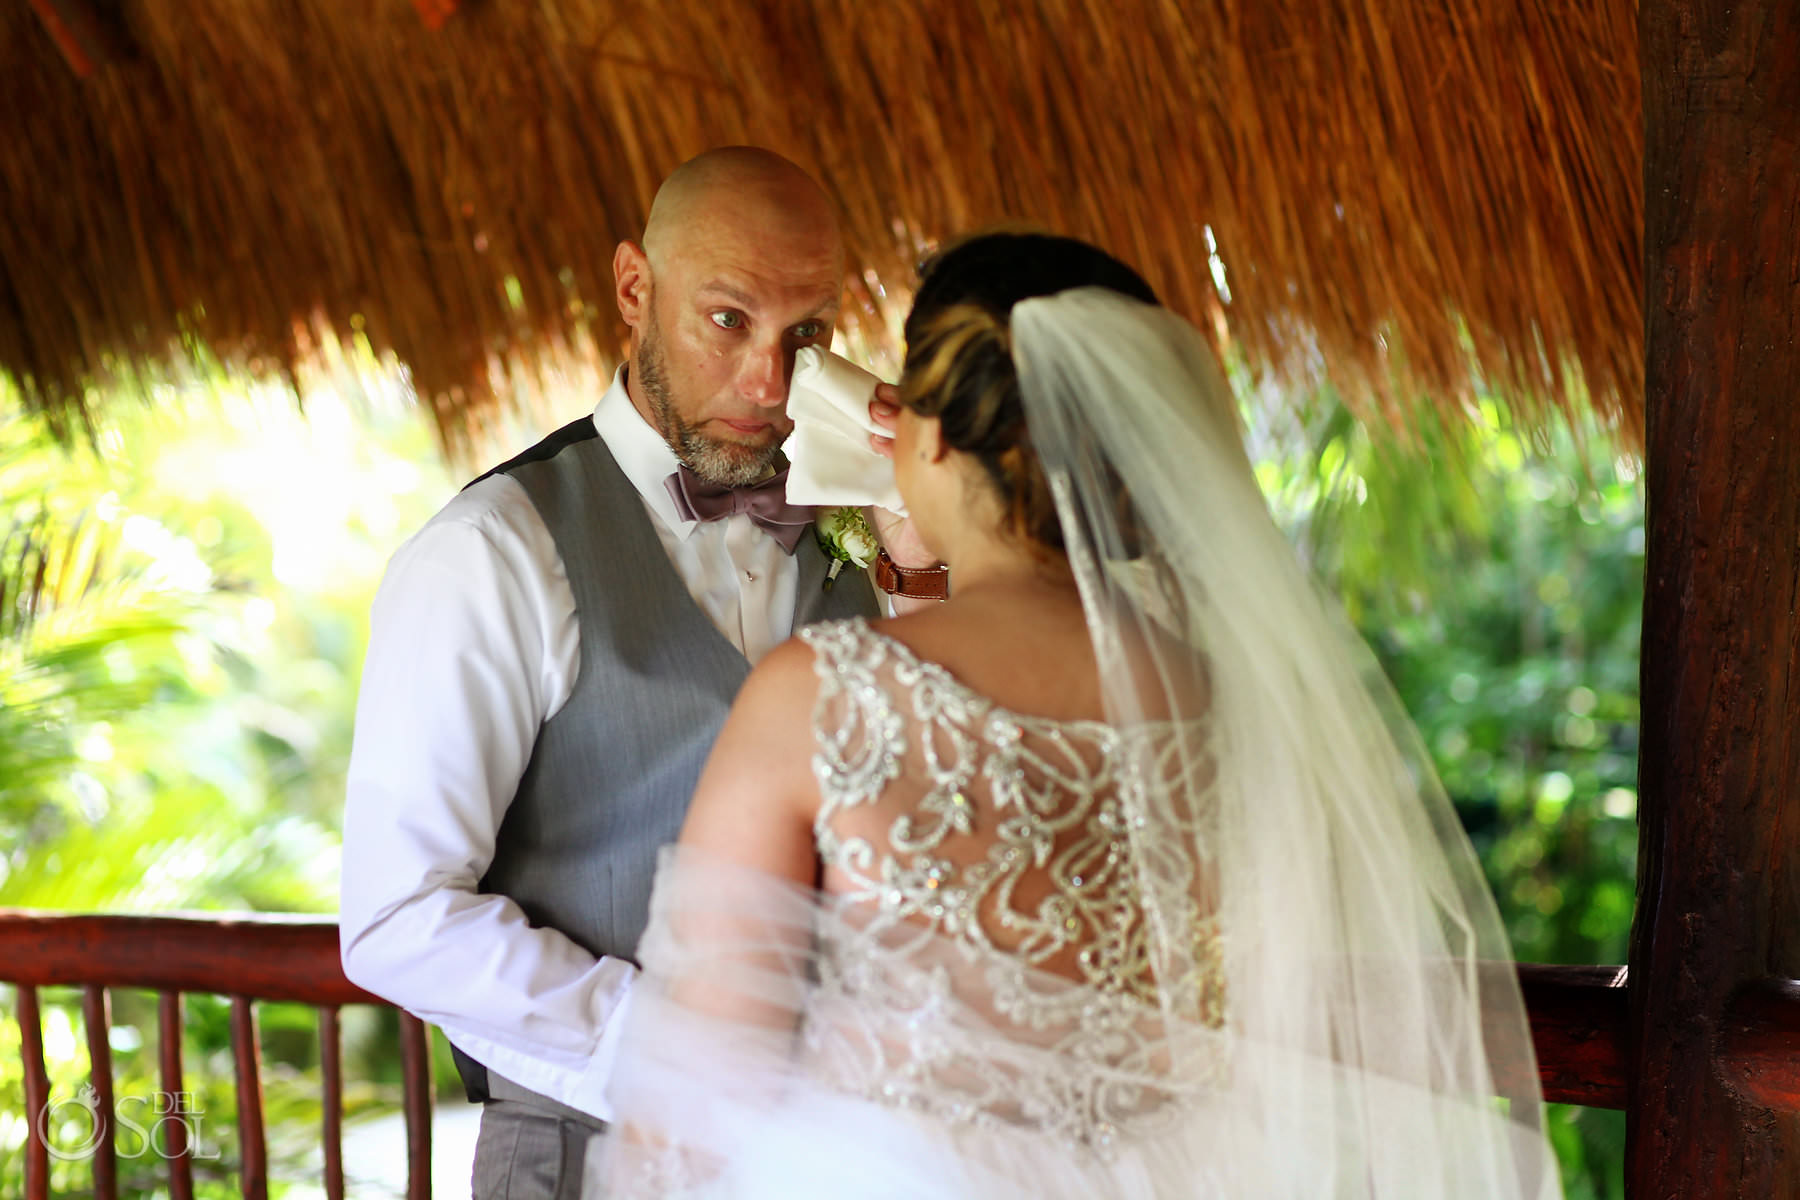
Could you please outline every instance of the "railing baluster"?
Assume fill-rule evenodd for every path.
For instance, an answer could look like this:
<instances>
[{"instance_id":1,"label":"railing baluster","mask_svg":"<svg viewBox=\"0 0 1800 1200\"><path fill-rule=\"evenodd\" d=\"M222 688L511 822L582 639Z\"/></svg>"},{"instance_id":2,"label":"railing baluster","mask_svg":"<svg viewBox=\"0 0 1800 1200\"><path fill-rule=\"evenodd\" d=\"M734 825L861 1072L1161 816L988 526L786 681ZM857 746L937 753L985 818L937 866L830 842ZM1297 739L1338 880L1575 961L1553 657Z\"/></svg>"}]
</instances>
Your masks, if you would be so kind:
<instances>
[{"instance_id":1,"label":"railing baluster","mask_svg":"<svg viewBox=\"0 0 1800 1200\"><path fill-rule=\"evenodd\" d=\"M82 1010L90 1062L90 1078L93 1091L93 1118L96 1124L96 1143L91 1158L95 1200L117 1200L116 1115L110 1045L110 1003L108 990L104 986L91 984L83 988Z\"/></svg>"},{"instance_id":2,"label":"railing baluster","mask_svg":"<svg viewBox=\"0 0 1800 1200\"><path fill-rule=\"evenodd\" d=\"M231 998L231 1016L230 1023L237 1091L241 1160L241 1193L245 1200L267 1200L267 1154L264 1125L260 1069L260 1050L252 998L235 994Z\"/></svg>"},{"instance_id":3,"label":"railing baluster","mask_svg":"<svg viewBox=\"0 0 1800 1200\"><path fill-rule=\"evenodd\" d=\"M319 1011L321 1072L322 1076L323 1148L325 1171L325 1188L328 1200L344 1200L344 1180L342 1158L342 1106L341 1043L337 1007L322 1007Z\"/></svg>"},{"instance_id":4,"label":"railing baluster","mask_svg":"<svg viewBox=\"0 0 1800 1200\"><path fill-rule=\"evenodd\" d=\"M122 1123L110 1066L110 988L129 987L158 993L158 1075L163 1110L146 1114L152 1153L168 1157L170 1200L193 1200L195 1160L218 1157L198 1124L186 1086L181 1037L185 992L229 995L242 1163L241 1190L246 1197L267 1198L269 1179L268 1147L254 1000L283 1000L324 1008L384 1002L350 983L342 974L338 927L327 921L246 914L216 920L174 916L67 914L0 909L0 981L16 987L29 1130L21 1153L25 1187L21 1200L48 1200L51 1166L47 1109L63 1117L72 1138L95 1134L94 1197L115 1197L119 1182L117 1128ZM85 1098L53 1096L44 1053L42 987L86 988L83 1005L92 1060L97 1129L88 1129L75 1105ZM406 1118L409 1132L409 1197L430 1196L431 1078L427 1026L402 1015ZM335 1032L336 1047L326 1051L335 1072L327 1120L333 1125L330 1174L342 1176L344 1111L340 1014L321 1017Z\"/></svg>"},{"instance_id":5,"label":"railing baluster","mask_svg":"<svg viewBox=\"0 0 1800 1200\"><path fill-rule=\"evenodd\" d=\"M158 998L160 1080L165 1104L158 1104L158 1122L152 1134L157 1140L152 1150L162 1155L169 1164L171 1200L193 1200L191 1161L182 1050L183 1008L181 993L174 991L161 991Z\"/></svg>"},{"instance_id":6,"label":"railing baluster","mask_svg":"<svg viewBox=\"0 0 1800 1200\"><path fill-rule=\"evenodd\" d=\"M25 1106L28 1128L25 1163L25 1200L48 1200L48 1149L46 1139L48 1118L49 1086L43 1051L41 1012L36 988L29 985L17 985L17 1009L23 1063Z\"/></svg>"},{"instance_id":7,"label":"railing baluster","mask_svg":"<svg viewBox=\"0 0 1800 1200\"><path fill-rule=\"evenodd\" d=\"M432 1115L431 1072L428 1032L423 1022L403 1010L399 1016L404 1090L403 1099L408 1146L408 1200L429 1200L431 1193L431 1119Z\"/></svg>"}]
</instances>

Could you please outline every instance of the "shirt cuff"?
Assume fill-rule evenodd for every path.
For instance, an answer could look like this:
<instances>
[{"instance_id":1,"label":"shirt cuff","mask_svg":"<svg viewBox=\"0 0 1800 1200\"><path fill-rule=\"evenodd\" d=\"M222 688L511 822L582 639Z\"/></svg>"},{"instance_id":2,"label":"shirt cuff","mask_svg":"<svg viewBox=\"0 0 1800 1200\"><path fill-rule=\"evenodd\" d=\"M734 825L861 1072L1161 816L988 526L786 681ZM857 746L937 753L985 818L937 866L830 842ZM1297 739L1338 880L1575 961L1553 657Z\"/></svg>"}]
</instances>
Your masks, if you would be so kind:
<instances>
[{"instance_id":1,"label":"shirt cuff","mask_svg":"<svg viewBox=\"0 0 1800 1200\"><path fill-rule=\"evenodd\" d=\"M611 1122L614 1116L607 1093L627 1025L631 996L631 983L636 975L635 971L625 980L612 1010L602 1027L599 1042L588 1064L576 1081L567 1103L602 1120Z\"/></svg>"},{"instance_id":2,"label":"shirt cuff","mask_svg":"<svg viewBox=\"0 0 1800 1200\"><path fill-rule=\"evenodd\" d=\"M556 1059L532 1052L516 1040L504 1045L463 1027L449 1017L415 1013L428 1021L435 1019L450 1041L486 1068L523 1087L603 1121L612 1121L612 1109L605 1093L623 1040L630 990L638 969L626 960L602 956L598 965L609 978L594 999L598 1036L593 1049L582 1060Z\"/></svg>"}]
</instances>

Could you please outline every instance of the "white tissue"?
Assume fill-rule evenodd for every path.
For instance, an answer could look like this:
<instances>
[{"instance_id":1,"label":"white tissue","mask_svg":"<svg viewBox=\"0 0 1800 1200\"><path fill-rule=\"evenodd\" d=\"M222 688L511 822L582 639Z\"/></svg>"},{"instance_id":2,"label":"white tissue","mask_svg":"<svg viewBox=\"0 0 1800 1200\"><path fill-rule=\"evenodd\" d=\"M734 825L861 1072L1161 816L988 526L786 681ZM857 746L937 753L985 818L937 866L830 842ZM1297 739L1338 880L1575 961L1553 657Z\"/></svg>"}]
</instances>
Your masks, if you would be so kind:
<instances>
[{"instance_id":1,"label":"white tissue","mask_svg":"<svg viewBox=\"0 0 1800 1200\"><path fill-rule=\"evenodd\" d=\"M869 405L879 378L843 357L811 345L797 351L786 411L795 428L783 447L790 464L785 494L791 504L826 506L878 506L903 515L904 509L895 481L892 461L869 448L869 434L891 435L869 418Z\"/></svg>"}]
</instances>

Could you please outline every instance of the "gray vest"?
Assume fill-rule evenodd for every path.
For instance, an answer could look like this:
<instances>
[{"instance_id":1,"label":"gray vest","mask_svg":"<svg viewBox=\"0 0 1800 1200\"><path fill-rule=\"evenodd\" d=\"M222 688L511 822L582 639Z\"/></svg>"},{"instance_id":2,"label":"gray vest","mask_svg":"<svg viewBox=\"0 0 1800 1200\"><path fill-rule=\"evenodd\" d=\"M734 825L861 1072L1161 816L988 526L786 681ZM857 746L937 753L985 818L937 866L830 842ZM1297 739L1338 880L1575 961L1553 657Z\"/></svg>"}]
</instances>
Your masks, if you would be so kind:
<instances>
[{"instance_id":1,"label":"gray vest","mask_svg":"<svg viewBox=\"0 0 1800 1200\"><path fill-rule=\"evenodd\" d=\"M633 959L646 922L657 851L676 840L702 766L750 665L693 599L668 556L634 487L618 467L590 420L584 417L497 469L522 485L556 544L573 594L579 627L580 670L568 701L540 730L524 775L498 832L496 852L480 890L513 898L535 926L554 927L594 954ZM811 536L803 536L795 552L798 565L794 627L825 619L878 614L872 585L864 573L843 574L829 591L823 587L829 561ZM492 1093L515 1098L515 1084Z\"/></svg>"}]
</instances>

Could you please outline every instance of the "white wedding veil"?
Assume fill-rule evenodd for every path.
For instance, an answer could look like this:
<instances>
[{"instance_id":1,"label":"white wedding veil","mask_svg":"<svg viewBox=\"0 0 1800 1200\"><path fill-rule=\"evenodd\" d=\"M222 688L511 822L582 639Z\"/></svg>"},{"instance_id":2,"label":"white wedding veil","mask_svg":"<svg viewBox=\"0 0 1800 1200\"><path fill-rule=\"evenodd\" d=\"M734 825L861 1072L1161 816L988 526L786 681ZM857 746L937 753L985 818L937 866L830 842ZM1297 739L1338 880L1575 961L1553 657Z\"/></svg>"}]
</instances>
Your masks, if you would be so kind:
<instances>
[{"instance_id":1,"label":"white wedding veil","mask_svg":"<svg viewBox=\"0 0 1800 1200\"><path fill-rule=\"evenodd\" d=\"M1196 731L1146 759L1129 828L1142 874L1147 938L1169 1018L1199 1020L1197 989L1177 984L1203 975L1204 920L1222 930L1228 1032L1236 1049L1225 1086L1236 1122L1259 1132L1243 1152L1278 1156L1243 1173L1263 1195L1352 1197L1535 1197L1561 1194L1546 1140L1533 1050L1507 942L1472 849L1380 671L1335 604L1322 596L1269 516L1242 444L1233 396L1201 332L1172 312L1099 287L1022 300L1011 309L1012 346L1031 443L1048 476L1101 669L1109 723L1124 727L1166 715ZM1168 787L1197 788L1187 804L1169 804Z\"/></svg>"}]
</instances>

